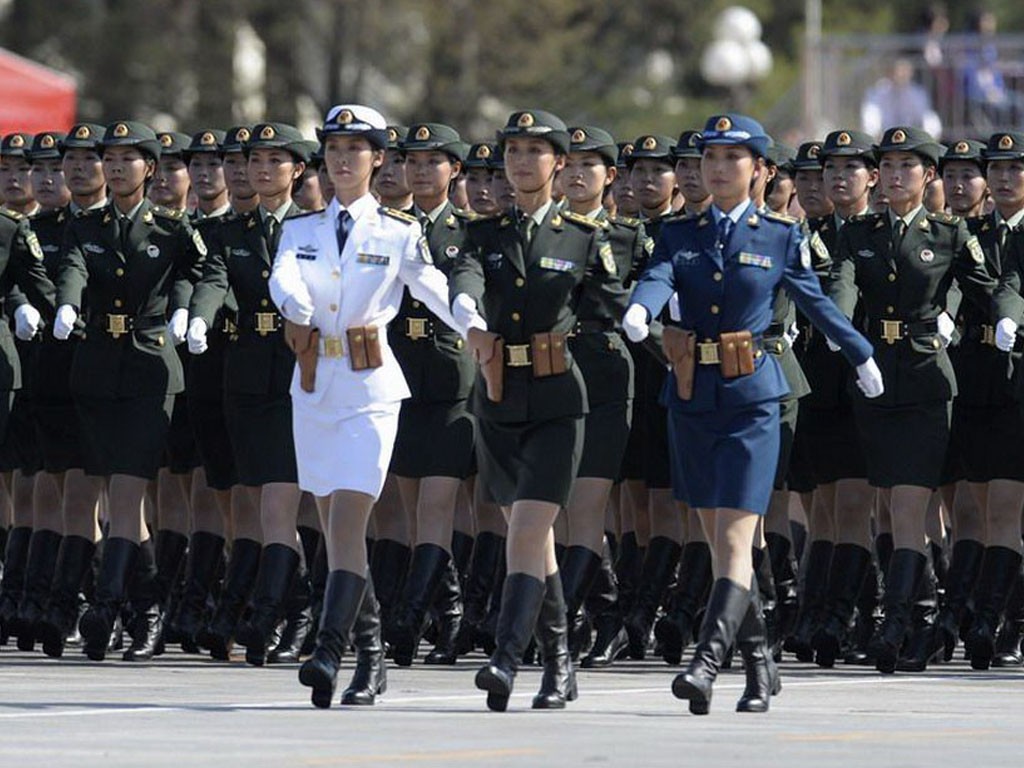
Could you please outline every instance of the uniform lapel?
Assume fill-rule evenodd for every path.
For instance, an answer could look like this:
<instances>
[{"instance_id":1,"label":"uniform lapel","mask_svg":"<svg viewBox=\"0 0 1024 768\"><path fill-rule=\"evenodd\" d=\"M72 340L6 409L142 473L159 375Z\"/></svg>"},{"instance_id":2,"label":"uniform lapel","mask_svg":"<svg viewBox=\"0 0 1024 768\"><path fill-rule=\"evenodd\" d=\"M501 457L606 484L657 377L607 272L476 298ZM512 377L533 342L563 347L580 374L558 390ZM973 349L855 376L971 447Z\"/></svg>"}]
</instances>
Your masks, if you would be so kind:
<instances>
[{"instance_id":1,"label":"uniform lapel","mask_svg":"<svg viewBox=\"0 0 1024 768\"><path fill-rule=\"evenodd\" d=\"M564 227L564 220L558 207L552 203L540 224L534 227L530 246L525 259L526 266L530 267L539 261L542 256L559 250L556 244L550 242L561 233Z\"/></svg>"},{"instance_id":2,"label":"uniform lapel","mask_svg":"<svg viewBox=\"0 0 1024 768\"><path fill-rule=\"evenodd\" d=\"M128 236L128 251L125 255L126 260L141 251L148 240L154 223L154 217L152 211L153 206L148 200L144 200L141 206L135 215Z\"/></svg>"},{"instance_id":3,"label":"uniform lapel","mask_svg":"<svg viewBox=\"0 0 1024 768\"><path fill-rule=\"evenodd\" d=\"M762 225L761 218L751 202L740 217L735 226L725 255L730 260L735 258L737 254L749 250L750 242Z\"/></svg>"},{"instance_id":4,"label":"uniform lapel","mask_svg":"<svg viewBox=\"0 0 1024 768\"><path fill-rule=\"evenodd\" d=\"M701 252L713 262L718 270L722 270L724 261L717 245L717 226L710 208L700 214L696 224L699 243Z\"/></svg>"},{"instance_id":5,"label":"uniform lapel","mask_svg":"<svg viewBox=\"0 0 1024 768\"><path fill-rule=\"evenodd\" d=\"M502 254L522 276L526 275L525 263L522 243L519 236L515 220L511 210L502 214L498 224L500 241L502 245Z\"/></svg>"},{"instance_id":6,"label":"uniform lapel","mask_svg":"<svg viewBox=\"0 0 1024 768\"><path fill-rule=\"evenodd\" d=\"M892 243L892 224L887 213L883 213L875 222L871 237L874 254L883 255L890 270L894 273L898 273L897 254L893 252Z\"/></svg>"},{"instance_id":7,"label":"uniform lapel","mask_svg":"<svg viewBox=\"0 0 1024 768\"><path fill-rule=\"evenodd\" d=\"M100 222L100 226L101 236L104 243L110 251L116 254L118 259L123 263L125 262L125 256L122 252L119 235L119 228L116 211L111 202L104 212Z\"/></svg>"}]
</instances>

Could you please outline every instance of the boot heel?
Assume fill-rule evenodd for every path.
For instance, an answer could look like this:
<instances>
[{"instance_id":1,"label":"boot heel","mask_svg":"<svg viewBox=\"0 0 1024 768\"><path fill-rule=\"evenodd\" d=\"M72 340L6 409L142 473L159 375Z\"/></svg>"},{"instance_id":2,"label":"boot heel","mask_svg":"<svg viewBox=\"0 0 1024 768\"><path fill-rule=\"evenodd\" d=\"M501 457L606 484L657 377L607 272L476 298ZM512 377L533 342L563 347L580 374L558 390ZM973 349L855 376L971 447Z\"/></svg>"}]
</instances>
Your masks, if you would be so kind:
<instances>
[{"instance_id":1,"label":"boot heel","mask_svg":"<svg viewBox=\"0 0 1024 768\"><path fill-rule=\"evenodd\" d=\"M672 693L676 698L689 701L689 709L692 714L704 715L709 713L711 697L711 690L710 686L705 687L688 673L683 673L675 677L672 684Z\"/></svg>"},{"instance_id":2,"label":"boot heel","mask_svg":"<svg viewBox=\"0 0 1024 768\"><path fill-rule=\"evenodd\" d=\"M487 707L492 711L503 712L507 710L508 703L512 690L512 684L510 679L503 671L492 665L488 665L479 670L475 678L475 684L478 689L487 692Z\"/></svg>"}]
</instances>

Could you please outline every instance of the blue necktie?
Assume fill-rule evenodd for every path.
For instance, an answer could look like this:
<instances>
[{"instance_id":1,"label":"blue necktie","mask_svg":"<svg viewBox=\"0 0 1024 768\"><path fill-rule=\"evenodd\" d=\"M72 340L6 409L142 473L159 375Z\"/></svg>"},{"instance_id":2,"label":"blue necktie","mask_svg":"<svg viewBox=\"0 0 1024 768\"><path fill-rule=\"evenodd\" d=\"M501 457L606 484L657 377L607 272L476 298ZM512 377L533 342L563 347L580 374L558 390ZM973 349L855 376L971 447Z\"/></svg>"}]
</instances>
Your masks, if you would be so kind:
<instances>
[{"instance_id":1,"label":"blue necktie","mask_svg":"<svg viewBox=\"0 0 1024 768\"><path fill-rule=\"evenodd\" d=\"M349 234L353 225L353 220L350 213L346 210L340 210L336 224L336 233L339 257L343 252Z\"/></svg>"},{"instance_id":2,"label":"blue necktie","mask_svg":"<svg viewBox=\"0 0 1024 768\"><path fill-rule=\"evenodd\" d=\"M725 215L720 218L717 225L718 235L718 244L720 252L724 253L727 249L734 227L734 223L730 216Z\"/></svg>"}]
</instances>

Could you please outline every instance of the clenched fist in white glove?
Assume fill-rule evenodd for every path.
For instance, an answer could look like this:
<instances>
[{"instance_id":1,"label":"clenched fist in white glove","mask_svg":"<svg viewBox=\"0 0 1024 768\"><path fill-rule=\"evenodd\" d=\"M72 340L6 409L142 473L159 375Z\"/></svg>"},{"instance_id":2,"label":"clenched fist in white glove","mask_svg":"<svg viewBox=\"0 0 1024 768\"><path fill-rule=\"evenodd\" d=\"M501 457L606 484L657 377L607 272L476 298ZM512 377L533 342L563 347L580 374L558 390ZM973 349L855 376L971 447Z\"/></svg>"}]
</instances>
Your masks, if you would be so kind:
<instances>
[{"instance_id":1,"label":"clenched fist in white glove","mask_svg":"<svg viewBox=\"0 0 1024 768\"><path fill-rule=\"evenodd\" d=\"M41 322L41 315L31 304L23 304L16 309L14 313L15 325L15 333L18 339L26 341L30 340L35 336L39 329Z\"/></svg>"},{"instance_id":2,"label":"clenched fist in white glove","mask_svg":"<svg viewBox=\"0 0 1024 768\"><path fill-rule=\"evenodd\" d=\"M857 379L857 385L866 397L870 399L880 396L884 391L884 385L881 372L874 360L873 357L869 357L865 362L856 367Z\"/></svg>"},{"instance_id":3,"label":"clenched fist in white glove","mask_svg":"<svg viewBox=\"0 0 1024 768\"><path fill-rule=\"evenodd\" d=\"M207 325L204 319L200 317L195 317L189 322L186 336L189 352L193 354L202 354L208 349L207 336Z\"/></svg>"},{"instance_id":4,"label":"clenched fist in white glove","mask_svg":"<svg viewBox=\"0 0 1024 768\"><path fill-rule=\"evenodd\" d=\"M937 328L937 332L941 340L944 347L948 347L955 331L955 324L952 318L946 312L942 312L936 319Z\"/></svg>"},{"instance_id":5,"label":"clenched fist in white glove","mask_svg":"<svg viewBox=\"0 0 1024 768\"><path fill-rule=\"evenodd\" d=\"M74 328L78 316L76 311L73 306L64 304L57 308L53 331L54 337L58 340L67 340Z\"/></svg>"},{"instance_id":6,"label":"clenched fist in white glove","mask_svg":"<svg viewBox=\"0 0 1024 768\"><path fill-rule=\"evenodd\" d=\"M998 321L995 330L995 346L1000 350L1006 352L1011 351L1014 345L1018 328L1018 324L1013 320L1009 318L1003 318Z\"/></svg>"},{"instance_id":7,"label":"clenched fist in white glove","mask_svg":"<svg viewBox=\"0 0 1024 768\"><path fill-rule=\"evenodd\" d=\"M188 310L184 308L179 308L173 312L170 320L167 326L167 332L174 345L182 343L185 339L188 328Z\"/></svg>"},{"instance_id":8,"label":"clenched fist in white glove","mask_svg":"<svg viewBox=\"0 0 1024 768\"><path fill-rule=\"evenodd\" d=\"M638 343L644 340L649 334L649 314L647 308L637 303L629 306L622 319L622 327L628 339L634 343Z\"/></svg>"}]
</instances>

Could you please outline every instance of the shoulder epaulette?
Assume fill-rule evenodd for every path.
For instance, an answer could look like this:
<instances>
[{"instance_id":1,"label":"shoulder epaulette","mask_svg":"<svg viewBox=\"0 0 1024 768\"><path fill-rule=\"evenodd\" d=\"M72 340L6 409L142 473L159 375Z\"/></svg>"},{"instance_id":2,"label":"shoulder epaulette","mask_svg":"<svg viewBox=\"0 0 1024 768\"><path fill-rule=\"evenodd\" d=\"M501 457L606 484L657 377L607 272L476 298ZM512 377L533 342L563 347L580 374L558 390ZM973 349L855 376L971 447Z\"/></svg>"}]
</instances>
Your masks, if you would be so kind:
<instances>
[{"instance_id":1,"label":"shoulder epaulette","mask_svg":"<svg viewBox=\"0 0 1024 768\"><path fill-rule=\"evenodd\" d=\"M381 206L379 209L379 213L407 224L413 224L418 222L418 219L414 216L397 209L385 206Z\"/></svg>"},{"instance_id":2,"label":"shoulder epaulette","mask_svg":"<svg viewBox=\"0 0 1024 768\"><path fill-rule=\"evenodd\" d=\"M939 212L937 213L930 213L926 216L928 220L949 225L958 225L961 220L961 216Z\"/></svg>"},{"instance_id":3,"label":"shoulder epaulette","mask_svg":"<svg viewBox=\"0 0 1024 768\"><path fill-rule=\"evenodd\" d=\"M494 213L496 214L484 215L477 214L476 217L467 222L467 226L474 227L502 220L502 217L510 221L505 213Z\"/></svg>"},{"instance_id":4,"label":"shoulder epaulette","mask_svg":"<svg viewBox=\"0 0 1024 768\"><path fill-rule=\"evenodd\" d=\"M40 222L58 219L65 210L64 208L60 208L56 209L51 209L43 210L29 217L30 221L35 222Z\"/></svg>"},{"instance_id":5,"label":"shoulder epaulette","mask_svg":"<svg viewBox=\"0 0 1024 768\"><path fill-rule=\"evenodd\" d=\"M798 219L788 215L779 213L772 211L768 211L761 213L762 217L768 220L786 224L788 225L799 224L799 220Z\"/></svg>"},{"instance_id":6,"label":"shoulder epaulette","mask_svg":"<svg viewBox=\"0 0 1024 768\"><path fill-rule=\"evenodd\" d=\"M603 222L581 215L572 212L567 210L561 211L561 216L567 220L586 227L597 230L603 228Z\"/></svg>"},{"instance_id":7,"label":"shoulder epaulette","mask_svg":"<svg viewBox=\"0 0 1024 768\"><path fill-rule=\"evenodd\" d=\"M614 225L620 225L635 229L638 229L642 223L640 219L632 217L615 215L608 218L607 221Z\"/></svg>"},{"instance_id":8,"label":"shoulder epaulette","mask_svg":"<svg viewBox=\"0 0 1024 768\"><path fill-rule=\"evenodd\" d=\"M326 213L326 209L320 209L322 210L305 211L292 215L286 217L282 223L286 224L293 221L308 218L312 216L323 215Z\"/></svg>"},{"instance_id":9,"label":"shoulder epaulette","mask_svg":"<svg viewBox=\"0 0 1024 768\"><path fill-rule=\"evenodd\" d=\"M456 208L452 208L452 213L457 217L469 221L474 221L482 217L474 211Z\"/></svg>"},{"instance_id":10,"label":"shoulder epaulette","mask_svg":"<svg viewBox=\"0 0 1024 768\"><path fill-rule=\"evenodd\" d=\"M15 221L18 221L24 218L24 215L6 208L0 208L0 213Z\"/></svg>"},{"instance_id":11,"label":"shoulder epaulette","mask_svg":"<svg viewBox=\"0 0 1024 768\"><path fill-rule=\"evenodd\" d=\"M186 215L186 211L172 209L157 205L154 205L151 210L154 215L160 217L177 221L180 221L184 219Z\"/></svg>"},{"instance_id":12,"label":"shoulder epaulette","mask_svg":"<svg viewBox=\"0 0 1024 768\"><path fill-rule=\"evenodd\" d=\"M853 215L847 221L847 223L873 222L879 220L882 216L882 214L877 212L871 212L869 213Z\"/></svg>"}]
</instances>

